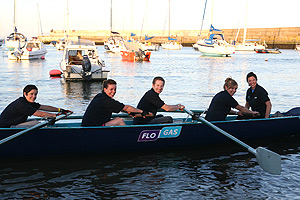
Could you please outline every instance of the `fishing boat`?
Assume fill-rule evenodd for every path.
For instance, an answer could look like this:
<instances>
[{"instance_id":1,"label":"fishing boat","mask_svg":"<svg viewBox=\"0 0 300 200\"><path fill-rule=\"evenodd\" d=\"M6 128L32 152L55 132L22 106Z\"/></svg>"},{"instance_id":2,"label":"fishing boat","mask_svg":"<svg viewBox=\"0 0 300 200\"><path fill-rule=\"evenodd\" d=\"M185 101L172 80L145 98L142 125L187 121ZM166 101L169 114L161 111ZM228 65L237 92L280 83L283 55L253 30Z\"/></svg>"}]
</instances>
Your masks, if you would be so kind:
<instances>
[{"instance_id":1,"label":"fishing boat","mask_svg":"<svg viewBox=\"0 0 300 200\"><path fill-rule=\"evenodd\" d=\"M174 123L163 124L132 125L132 118L125 114L117 114L112 117L122 117L127 125L123 126L80 127L82 116L70 116L66 119L59 120L53 125L48 124L44 127L40 127L12 139L12 137L8 142L7 138L26 129L20 128L0 128L0 158L17 158L44 156L81 155L105 155L114 153L137 152L142 152L146 153L163 150L175 150L194 147L202 147L214 145L230 144L232 141L214 129L202 122L191 118L192 117L174 118ZM229 116L226 121L216 121L211 123L235 137L244 142L287 136L300 135L300 121L299 116L270 118L266 119L235 120L237 116ZM255 131L252 130L255 126Z\"/></svg>"},{"instance_id":2,"label":"fishing boat","mask_svg":"<svg viewBox=\"0 0 300 200\"><path fill-rule=\"evenodd\" d=\"M295 50L300 51L300 45L297 44L295 48Z\"/></svg>"},{"instance_id":3,"label":"fishing boat","mask_svg":"<svg viewBox=\"0 0 300 200\"><path fill-rule=\"evenodd\" d=\"M257 53L267 53L278 54L283 53L277 48L273 49L255 49L254 51Z\"/></svg>"},{"instance_id":4,"label":"fishing boat","mask_svg":"<svg viewBox=\"0 0 300 200\"><path fill-rule=\"evenodd\" d=\"M103 60L99 59L98 51L94 42L92 41L81 39L76 40L69 40L67 44L64 49L63 58L60 63L60 67L63 73L63 75L66 81L99 81L107 79L108 73L109 71L105 69L105 65Z\"/></svg>"},{"instance_id":5,"label":"fishing boat","mask_svg":"<svg viewBox=\"0 0 300 200\"><path fill-rule=\"evenodd\" d=\"M124 44L127 50L123 51L120 52L121 57L122 55L122 60L125 61L148 61L150 60L151 52L143 49L140 43L138 42L124 42Z\"/></svg>"},{"instance_id":6,"label":"fishing boat","mask_svg":"<svg viewBox=\"0 0 300 200\"><path fill-rule=\"evenodd\" d=\"M9 60L25 60L40 59L44 59L47 52L46 48L44 46L43 42L39 41L37 37L33 37L32 40L28 41L23 48L16 48L13 50L8 51L7 55L8 55Z\"/></svg>"}]
</instances>

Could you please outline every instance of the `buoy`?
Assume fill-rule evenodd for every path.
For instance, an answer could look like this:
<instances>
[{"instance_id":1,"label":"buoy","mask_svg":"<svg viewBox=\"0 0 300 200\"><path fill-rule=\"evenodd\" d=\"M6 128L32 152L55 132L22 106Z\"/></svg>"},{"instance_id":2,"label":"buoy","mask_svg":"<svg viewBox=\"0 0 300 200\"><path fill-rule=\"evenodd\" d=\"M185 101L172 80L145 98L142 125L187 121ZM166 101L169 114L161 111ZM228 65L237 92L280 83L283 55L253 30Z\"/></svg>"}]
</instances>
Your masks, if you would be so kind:
<instances>
[{"instance_id":1,"label":"buoy","mask_svg":"<svg viewBox=\"0 0 300 200\"><path fill-rule=\"evenodd\" d=\"M41 59L44 60L46 58L43 56L41 56Z\"/></svg>"},{"instance_id":2,"label":"buoy","mask_svg":"<svg viewBox=\"0 0 300 200\"><path fill-rule=\"evenodd\" d=\"M265 57L265 61L268 61L267 57L266 59Z\"/></svg>"},{"instance_id":3,"label":"buoy","mask_svg":"<svg viewBox=\"0 0 300 200\"><path fill-rule=\"evenodd\" d=\"M49 73L50 77L61 77L62 72L60 70L54 69L55 70L51 70Z\"/></svg>"}]
</instances>

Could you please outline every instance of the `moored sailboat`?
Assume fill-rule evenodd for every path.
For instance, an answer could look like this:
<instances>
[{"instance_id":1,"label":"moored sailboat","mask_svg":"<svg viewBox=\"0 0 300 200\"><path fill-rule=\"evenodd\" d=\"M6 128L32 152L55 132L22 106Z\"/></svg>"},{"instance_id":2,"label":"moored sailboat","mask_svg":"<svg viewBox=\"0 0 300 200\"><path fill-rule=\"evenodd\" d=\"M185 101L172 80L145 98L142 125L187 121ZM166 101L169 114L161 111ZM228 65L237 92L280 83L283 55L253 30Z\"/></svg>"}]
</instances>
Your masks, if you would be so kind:
<instances>
[{"instance_id":1,"label":"moored sailboat","mask_svg":"<svg viewBox=\"0 0 300 200\"><path fill-rule=\"evenodd\" d=\"M161 45L163 49L172 50L179 50L183 47L182 46L179 42L178 43L176 38L172 38L170 32L170 20L171 16L170 11L170 0L169 1L169 25L168 36L169 34L168 39L169 40Z\"/></svg>"},{"instance_id":2,"label":"moored sailboat","mask_svg":"<svg viewBox=\"0 0 300 200\"><path fill-rule=\"evenodd\" d=\"M24 60L39 59L43 59L46 57L44 57L47 52L46 48L44 46L43 42L39 41L36 37L33 37L32 40L28 41L23 48L16 48L13 50L8 51L7 55L10 60Z\"/></svg>"},{"instance_id":3,"label":"moored sailboat","mask_svg":"<svg viewBox=\"0 0 300 200\"><path fill-rule=\"evenodd\" d=\"M234 53L235 51L235 47L226 42L222 33L221 34L222 31L218 29L215 29L211 24L210 32L211 32L215 31L219 33L211 33L208 39L206 39L198 40L196 44L195 45L202 54L206 56L229 56L229 55Z\"/></svg>"}]
</instances>

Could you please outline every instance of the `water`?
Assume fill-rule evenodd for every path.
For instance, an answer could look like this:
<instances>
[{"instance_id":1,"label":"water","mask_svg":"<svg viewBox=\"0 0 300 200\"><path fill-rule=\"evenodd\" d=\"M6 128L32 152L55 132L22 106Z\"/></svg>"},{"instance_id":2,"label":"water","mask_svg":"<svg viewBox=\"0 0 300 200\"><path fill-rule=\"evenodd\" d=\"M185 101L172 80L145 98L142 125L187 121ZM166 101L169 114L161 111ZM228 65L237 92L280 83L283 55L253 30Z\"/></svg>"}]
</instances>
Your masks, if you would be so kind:
<instances>
[{"instance_id":1,"label":"water","mask_svg":"<svg viewBox=\"0 0 300 200\"><path fill-rule=\"evenodd\" d=\"M0 199L24 199L28 198L45 199L297 199L300 193L299 180L299 167L300 163L299 152L299 138L288 138L280 141L272 140L261 143L251 143L252 146L264 146L282 155L282 175L277 176L271 175L261 170L252 155L237 145L174 151L170 152L151 152L143 154L125 154L103 157L73 157L14 160L0 160ZM170 51L162 50L152 53L151 62L136 63L128 62L122 62L120 56L105 53L102 46L98 46L99 53L110 71L109 78L115 79L118 84L116 99L126 104L135 106L141 97L151 86L152 79L156 76L163 76L167 81L161 97L167 104L183 103L188 109L206 109L214 95L222 89L225 79L230 76L239 83L239 88L234 97L241 105L245 105L245 93L248 87L245 79L247 72L254 71L258 77L258 83L268 91L273 106L272 113L279 111L286 111L291 108L299 106L300 76L298 72L300 53L292 50L282 50L282 54L277 55L267 54L258 54L250 52L238 52L229 58L218 58L204 57L190 48L185 47L180 51ZM47 46L48 52L45 60L27 61L17 62L8 60L0 50L0 79L1 111L12 101L21 96L23 87L28 84L35 84L39 89L38 102L42 104L65 108L74 111L74 115L82 115L91 99L101 90L101 83L83 83L79 82L67 83L60 79L49 77L49 70L58 69L62 54L53 47Z\"/></svg>"}]
</instances>

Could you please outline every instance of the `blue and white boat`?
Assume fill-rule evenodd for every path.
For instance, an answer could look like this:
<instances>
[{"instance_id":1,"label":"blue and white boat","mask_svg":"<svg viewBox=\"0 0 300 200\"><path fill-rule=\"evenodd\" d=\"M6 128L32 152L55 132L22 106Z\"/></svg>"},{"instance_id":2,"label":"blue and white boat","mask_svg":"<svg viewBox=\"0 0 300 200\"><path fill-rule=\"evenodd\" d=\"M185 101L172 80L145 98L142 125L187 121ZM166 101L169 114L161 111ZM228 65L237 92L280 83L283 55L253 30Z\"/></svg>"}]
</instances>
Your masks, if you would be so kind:
<instances>
[{"instance_id":1,"label":"blue and white boat","mask_svg":"<svg viewBox=\"0 0 300 200\"><path fill-rule=\"evenodd\" d=\"M235 51L235 47L226 42L224 38L224 35L221 33L222 31L218 29L216 29L211 25L210 31L210 35L208 39L202 39L198 40L196 44L193 45L194 49L198 49L203 55L208 56L229 56L229 55L234 53Z\"/></svg>"}]
</instances>

